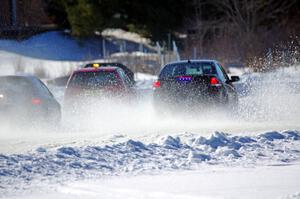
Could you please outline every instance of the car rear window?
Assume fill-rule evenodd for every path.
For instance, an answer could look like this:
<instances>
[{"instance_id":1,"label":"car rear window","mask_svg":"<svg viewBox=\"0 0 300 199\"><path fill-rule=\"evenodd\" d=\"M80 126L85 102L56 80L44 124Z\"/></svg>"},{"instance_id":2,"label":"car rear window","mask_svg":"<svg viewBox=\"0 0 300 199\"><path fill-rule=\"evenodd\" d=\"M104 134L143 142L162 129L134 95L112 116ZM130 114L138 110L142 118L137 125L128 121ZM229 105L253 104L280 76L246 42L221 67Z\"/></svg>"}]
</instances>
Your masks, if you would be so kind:
<instances>
[{"instance_id":1,"label":"car rear window","mask_svg":"<svg viewBox=\"0 0 300 199\"><path fill-rule=\"evenodd\" d=\"M0 77L0 91L8 91L16 93L32 93L33 91L33 86L31 82L25 78L21 77L15 77L11 76L13 77Z\"/></svg>"},{"instance_id":2,"label":"car rear window","mask_svg":"<svg viewBox=\"0 0 300 199\"><path fill-rule=\"evenodd\" d=\"M197 76L200 75L208 75L215 74L215 68L213 64L214 63L206 62L200 62L198 63L184 63L172 64L165 66L163 70L161 71L160 78L173 77L185 75Z\"/></svg>"},{"instance_id":3,"label":"car rear window","mask_svg":"<svg viewBox=\"0 0 300 199\"><path fill-rule=\"evenodd\" d=\"M79 72L74 74L70 82L70 86L74 86L86 88L94 88L110 86L114 86L119 84L119 81L117 77L115 72L109 71L94 71L92 72Z\"/></svg>"}]
</instances>

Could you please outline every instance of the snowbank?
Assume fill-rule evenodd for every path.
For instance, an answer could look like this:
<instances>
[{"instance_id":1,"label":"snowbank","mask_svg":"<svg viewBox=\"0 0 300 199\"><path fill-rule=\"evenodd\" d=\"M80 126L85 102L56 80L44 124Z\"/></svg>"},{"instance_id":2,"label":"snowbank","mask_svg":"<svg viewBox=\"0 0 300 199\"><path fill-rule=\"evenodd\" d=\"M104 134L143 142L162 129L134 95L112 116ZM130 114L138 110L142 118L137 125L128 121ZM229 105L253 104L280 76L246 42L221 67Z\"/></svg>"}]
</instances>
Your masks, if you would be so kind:
<instances>
[{"instance_id":1,"label":"snowbank","mask_svg":"<svg viewBox=\"0 0 300 199\"><path fill-rule=\"evenodd\" d=\"M67 145L54 147L40 147L35 150L25 154L0 154L0 181L2 194L6 194L11 191L22 183L21 187L25 189L36 181L62 182L77 179L96 178L102 176L110 175L138 174L159 171L168 171L192 169L204 167L211 165L236 166L249 167L261 165L289 165L300 161L300 133L297 131L289 131L277 132L273 131L260 134L256 136L234 136L226 133L216 132L209 137L198 136L191 134L185 137L177 136L163 136L152 142L146 143L129 139L127 141L108 144L101 146L93 146L88 145L80 147L68 146Z\"/></svg>"},{"instance_id":2,"label":"snowbank","mask_svg":"<svg viewBox=\"0 0 300 199\"><path fill-rule=\"evenodd\" d=\"M103 33L104 39L98 37L86 39L79 39L72 37L72 36L61 31L51 31L32 36L31 38L22 41L8 40L0 40L0 51L5 51L29 57L46 60L67 61L82 61L99 59L103 59L103 46L105 46L105 56L122 51L125 52L131 52L138 51L142 48L145 52L153 52L156 50L149 45L149 41L140 37L140 36L134 33L116 31L108 30ZM105 38L109 36L115 36L112 38Z\"/></svg>"},{"instance_id":3,"label":"snowbank","mask_svg":"<svg viewBox=\"0 0 300 199\"><path fill-rule=\"evenodd\" d=\"M7 40L0 40L0 50L10 52L29 57L40 59L50 60L71 61L76 61L96 59L102 58L102 40L91 39L87 40L77 40L69 35L62 32L56 31L50 31L52 32L47 32L36 35L28 39L23 41ZM114 52L118 52L119 48L118 46L109 41L106 41L107 51L112 53Z\"/></svg>"},{"instance_id":4,"label":"snowbank","mask_svg":"<svg viewBox=\"0 0 300 199\"><path fill-rule=\"evenodd\" d=\"M54 199L81 198L94 199L98 198L105 199L121 199L125 198L138 199L166 199L170 198L175 199L251 199L273 199L277 198L286 199L300 199L299 189L300 185L299 179L300 175L299 169L299 165L292 165L284 167L276 167L240 168L221 168L217 166L213 166L196 171L174 172L161 175L148 175L124 177L118 177L107 179L102 179L94 181L83 181L71 183L57 188L52 194L37 195L34 197L31 194L29 198L56 198Z\"/></svg>"},{"instance_id":5,"label":"snowbank","mask_svg":"<svg viewBox=\"0 0 300 199\"><path fill-rule=\"evenodd\" d=\"M81 67L90 61L61 61L45 60L28 57L0 50L0 75L11 75L17 73L23 73L35 75L39 76L41 78L55 78L63 76L68 75L75 69Z\"/></svg>"},{"instance_id":6,"label":"snowbank","mask_svg":"<svg viewBox=\"0 0 300 199\"><path fill-rule=\"evenodd\" d=\"M122 30L123 29L105 29L101 34L106 37L113 37L119 39L126 40L138 43L143 43L141 44L149 45L151 41L149 41L151 40L140 36L139 34Z\"/></svg>"}]
</instances>

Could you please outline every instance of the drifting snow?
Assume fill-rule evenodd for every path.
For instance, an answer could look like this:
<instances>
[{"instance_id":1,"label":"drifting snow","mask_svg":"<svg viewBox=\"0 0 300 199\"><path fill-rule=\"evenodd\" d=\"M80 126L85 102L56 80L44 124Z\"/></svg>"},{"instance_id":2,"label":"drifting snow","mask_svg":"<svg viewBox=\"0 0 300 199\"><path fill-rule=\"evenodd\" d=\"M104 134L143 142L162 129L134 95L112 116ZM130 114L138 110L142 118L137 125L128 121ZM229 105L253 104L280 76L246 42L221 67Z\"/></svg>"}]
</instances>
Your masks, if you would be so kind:
<instances>
[{"instance_id":1,"label":"drifting snow","mask_svg":"<svg viewBox=\"0 0 300 199\"><path fill-rule=\"evenodd\" d=\"M147 143L130 139L123 142L115 142L113 139L110 144L100 145L69 146L47 147L40 147L30 152L23 154L0 155L0 186L1 195L6 194L11 194L17 191L22 191L38 186L37 182L59 183L92 178L92 179L108 175L118 175L133 174L154 173L157 171L169 171L197 169L211 165L215 165L240 167L251 167L260 165L286 165L293 164L300 161L300 133L296 131L289 131L275 132L268 132L254 136L240 136L217 132L208 137L204 137L193 134L186 134L179 136L164 136Z\"/></svg>"},{"instance_id":2,"label":"drifting snow","mask_svg":"<svg viewBox=\"0 0 300 199\"><path fill-rule=\"evenodd\" d=\"M264 73L246 73L241 76L241 81L235 84L235 85L240 96L240 107L239 116L249 121L286 121L286 123L299 123L300 108L299 104L300 94L300 81L299 77L300 75L299 66L295 66L293 67L283 68L272 72Z\"/></svg>"}]
</instances>

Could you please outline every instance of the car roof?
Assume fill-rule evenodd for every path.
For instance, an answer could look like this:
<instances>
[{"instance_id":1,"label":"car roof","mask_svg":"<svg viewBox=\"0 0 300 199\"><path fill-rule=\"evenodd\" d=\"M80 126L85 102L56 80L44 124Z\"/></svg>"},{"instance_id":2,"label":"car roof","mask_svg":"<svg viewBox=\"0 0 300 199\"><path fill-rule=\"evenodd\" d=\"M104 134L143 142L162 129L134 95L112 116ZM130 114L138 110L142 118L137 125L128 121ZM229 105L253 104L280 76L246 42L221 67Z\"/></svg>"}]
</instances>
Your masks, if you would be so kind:
<instances>
[{"instance_id":1,"label":"car roof","mask_svg":"<svg viewBox=\"0 0 300 199\"><path fill-rule=\"evenodd\" d=\"M93 67L93 64L99 64L100 66L102 65L106 67L109 66L126 67L124 64L117 62L95 62L87 64L83 67L86 68Z\"/></svg>"},{"instance_id":2,"label":"car roof","mask_svg":"<svg viewBox=\"0 0 300 199\"><path fill-rule=\"evenodd\" d=\"M96 67L82 68L78 69L74 71L75 73L82 72L89 72L104 71L109 71L107 72L115 71L119 69L119 67L109 67L111 66L107 67L101 67L102 66L95 68Z\"/></svg>"},{"instance_id":3,"label":"car roof","mask_svg":"<svg viewBox=\"0 0 300 199\"><path fill-rule=\"evenodd\" d=\"M40 82L38 77L34 75L29 74L25 74L21 73L20 74L10 75L0 76L0 80L2 78L8 78L15 79L13 78L22 79L20 80L25 81L35 88L40 85Z\"/></svg>"},{"instance_id":4,"label":"car roof","mask_svg":"<svg viewBox=\"0 0 300 199\"><path fill-rule=\"evenodd\" d=\"M191 60L183 60L171 62L165 65L179 64L186 63L192 63L207 62L211 62L218 63L218 61L210 59L193 59Z\"/></svg>"},{"instance_id":5,"label":"car roof","mask_svg":"<svg viewBox=\"0 0 300 199\"><path fill-rule=\"evenodd\" d=\"M21 77L29 80L36 79L37 79L37 77L33 75L29 74L17 74L13 75L1 75L0 78L6 78L13 77L11 78L16 77Z\"/></svg>"}]
</instances>

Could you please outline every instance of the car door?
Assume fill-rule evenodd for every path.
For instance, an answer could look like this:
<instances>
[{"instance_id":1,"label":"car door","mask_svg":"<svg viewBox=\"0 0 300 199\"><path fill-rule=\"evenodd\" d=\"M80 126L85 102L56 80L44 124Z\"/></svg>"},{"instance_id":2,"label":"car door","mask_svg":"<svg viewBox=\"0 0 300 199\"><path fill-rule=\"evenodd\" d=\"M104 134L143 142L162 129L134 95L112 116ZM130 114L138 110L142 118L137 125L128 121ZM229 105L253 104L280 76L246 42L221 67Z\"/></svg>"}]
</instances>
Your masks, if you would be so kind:
<instances>
[{"instance_id":1,"label":"car door","mask_svg":"<svg viewBox=\"0 0 300 199\"><path fill-rule=\"evenodd\" d=\"M60 105L56 100L52 93L50 92L48 88L41 80L37 78L33 78L33 80L35 83L36 88L39 96L43 99L45 106L44 108L47 112L47 114L59 114L60 110Z\"/></svg>"},{"instance_id":2,"label":"car door","mask_svg":"<svg viewBox=\"0 0 300 199\"><path fill-rule=\"evenodd\" d=\"M216 63L216 67L219 77L223 83L224 87L225 87L229 103L236 103L237 101L237 95L236 90L234 86L230 80L230 79L224 69L221 65L222 64Z\"/></svg>"}]
</instances>

